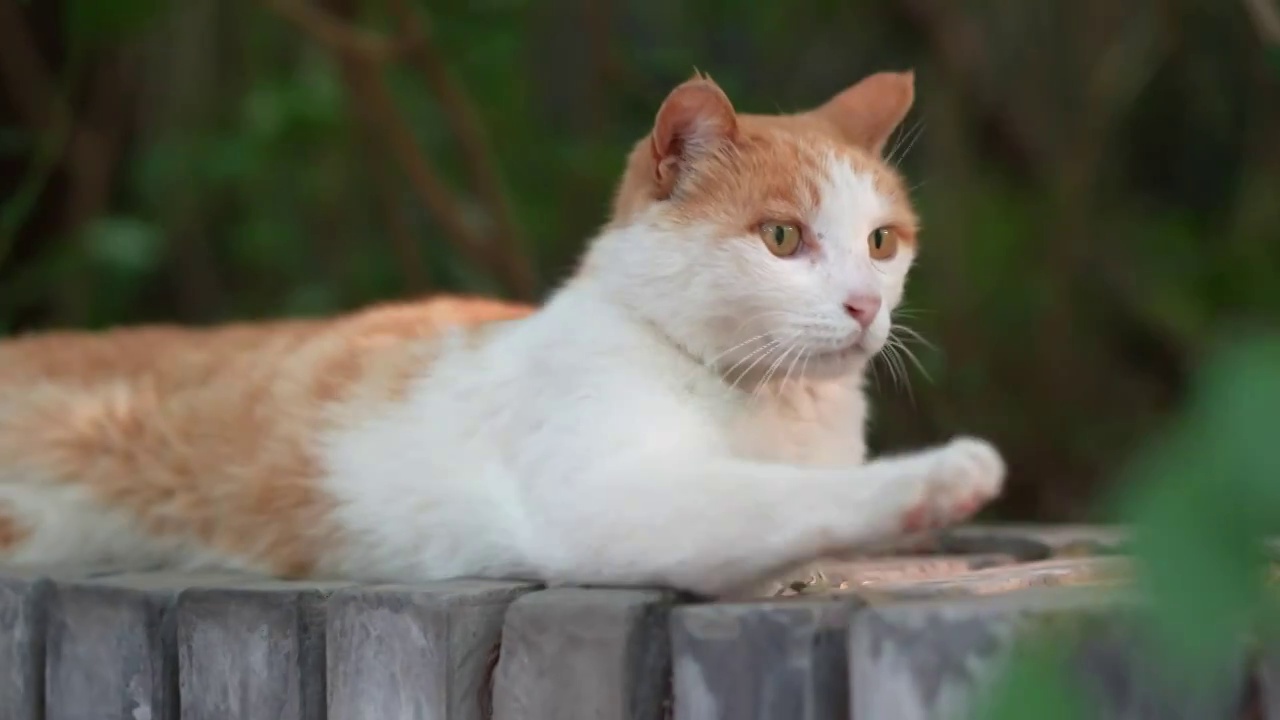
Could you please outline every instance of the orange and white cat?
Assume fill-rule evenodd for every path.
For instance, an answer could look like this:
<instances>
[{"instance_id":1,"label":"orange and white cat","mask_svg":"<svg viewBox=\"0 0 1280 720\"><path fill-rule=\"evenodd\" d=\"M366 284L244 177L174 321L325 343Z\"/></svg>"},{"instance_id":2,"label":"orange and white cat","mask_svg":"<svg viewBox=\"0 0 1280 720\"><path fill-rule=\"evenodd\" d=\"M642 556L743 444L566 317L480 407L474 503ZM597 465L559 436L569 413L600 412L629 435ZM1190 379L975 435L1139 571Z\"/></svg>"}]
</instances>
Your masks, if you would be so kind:
<instances>
[{"instance_id":1,"label":"orange and white cat","mask_svg":"<svg viewBox=\"0 0 1280 720\"><path fill-rule=\"evenodd\" d=\"M817 558L965 518L1001 491L1005 466L994 447L972 437L871 462L865 459L863 371L885 342L917 249L917 221L901 177L881 158L886 141L913 104L911 73L871 75L810 112L768 116L737 113L718 85L700 75L673 89L630 156L609 222L592 241L576 274L537 309L474 298L446 298L375 308L339 318L190 329L157 327L30 336L0 344L0 560L21 563L100 562L141 567L220 567L287 576L413 581L462 576L535 578L554 583L660 584L711 594L733 591Z\"/></svg>"}]
</instances>

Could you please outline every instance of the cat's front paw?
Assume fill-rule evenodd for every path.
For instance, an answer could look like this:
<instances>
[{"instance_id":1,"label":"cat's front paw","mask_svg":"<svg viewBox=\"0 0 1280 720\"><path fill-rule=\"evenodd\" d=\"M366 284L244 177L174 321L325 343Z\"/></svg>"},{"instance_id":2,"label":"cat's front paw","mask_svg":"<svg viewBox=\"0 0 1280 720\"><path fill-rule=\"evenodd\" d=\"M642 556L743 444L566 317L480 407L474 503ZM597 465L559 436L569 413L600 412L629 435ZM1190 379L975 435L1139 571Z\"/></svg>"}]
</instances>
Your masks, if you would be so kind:
<instances>
[{"instance_id":1,"label":"cat's front paw","mask_svg":"<svg viewBox=\"0 0 1280 720\"><path fill-rule=\"evenodd\" d=\"M929 457L921 459L928 463L924 478L922 498L903 515L902 525L906 532L915 532L943 527L967 520L1001 492L1006 472L1005 464L1000 454L992 444L976 438L959 437L929 453Z\"/></svg>"}]
</instances>

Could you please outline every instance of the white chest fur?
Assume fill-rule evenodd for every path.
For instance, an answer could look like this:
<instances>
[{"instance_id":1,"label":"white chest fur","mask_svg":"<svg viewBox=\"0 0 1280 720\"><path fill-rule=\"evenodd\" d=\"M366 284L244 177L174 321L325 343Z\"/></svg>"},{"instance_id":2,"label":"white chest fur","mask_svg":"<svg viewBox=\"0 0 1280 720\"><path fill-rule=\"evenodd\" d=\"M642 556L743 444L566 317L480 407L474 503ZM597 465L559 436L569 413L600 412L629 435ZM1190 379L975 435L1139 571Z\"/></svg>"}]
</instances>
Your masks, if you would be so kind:
<instances>
[{"instance_id":1,"label":"white chest fur","mask_svg":"<svg viewBox=\"0 0 1280 720\"><path fill-rule=\"evenodd\" d=\"M824 381L796 381L782 387L767 389L753 395L744 393L737 406L730 431L735 454L745 458L816 466L857 465L865 459L864 425L867 411L866 402L856 378Z\"/></svg>"}]
</instances>

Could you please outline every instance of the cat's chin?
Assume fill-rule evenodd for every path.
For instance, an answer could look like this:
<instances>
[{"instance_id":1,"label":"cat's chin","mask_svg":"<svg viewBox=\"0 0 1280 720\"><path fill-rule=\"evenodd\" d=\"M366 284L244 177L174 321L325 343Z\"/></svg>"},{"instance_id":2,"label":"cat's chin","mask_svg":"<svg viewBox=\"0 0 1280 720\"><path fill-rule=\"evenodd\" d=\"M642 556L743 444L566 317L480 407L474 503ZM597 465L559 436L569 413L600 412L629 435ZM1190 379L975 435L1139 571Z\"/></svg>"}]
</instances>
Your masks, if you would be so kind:
<instances>
[{"instance_id":1,"label":"cat's chin","mask_svg":"<svg viewBox=\"0 0 1280 720\"><path fill-rule=\"evenodd\" d=\"M823 379L847 376L861 372L873 356L879 351L880 347L868 348L859 342L844 348L812 353L806 356L805 376L817 379Z\"/></svg>"}]
</instances>

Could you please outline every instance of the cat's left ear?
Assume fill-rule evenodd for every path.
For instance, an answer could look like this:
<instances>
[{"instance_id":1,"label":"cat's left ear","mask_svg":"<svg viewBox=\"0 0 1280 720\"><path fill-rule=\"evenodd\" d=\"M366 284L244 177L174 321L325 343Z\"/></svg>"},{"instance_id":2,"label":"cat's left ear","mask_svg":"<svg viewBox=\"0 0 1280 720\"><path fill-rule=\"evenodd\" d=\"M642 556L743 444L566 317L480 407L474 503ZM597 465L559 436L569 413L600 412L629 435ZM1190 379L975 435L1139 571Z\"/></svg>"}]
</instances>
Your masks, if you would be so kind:
<instances>
[{"instance_id":1,"label":"cat's left ear","mask_svg":"<svg viewBox=\"0 0 1280 720\"><path fill-rule=\"evenodd\" d=\"M809 113L826 121L848 142L880 156L890 136L904 120L914 101L914 72L909 70L904 72L882 72L871 75L841 92Z\"/></svg>"},{"instance_id":2,"label":"cat's left ear","mask_svg":"<svg viewBox=\"0 0 1280 720\"><path fill-rule=\"evenodd\" d=\"M722 89L711 79L699 73L671 91L659 109L649 141L650 151L653 164L653 179L663 196L670 193L680 173L686 170L689 163L718 151L724 144L733 142L738 133L737 118L733 105Z\"/></svg>"}]
</instances>

